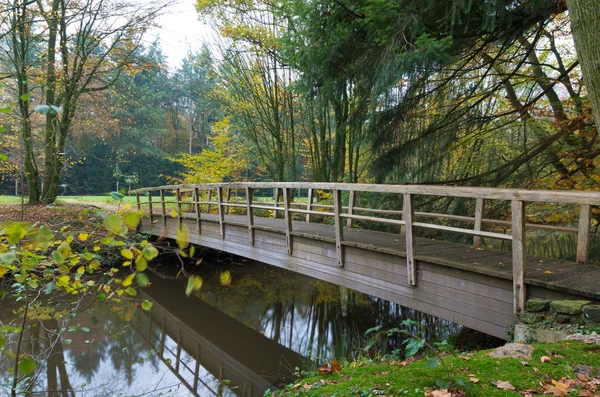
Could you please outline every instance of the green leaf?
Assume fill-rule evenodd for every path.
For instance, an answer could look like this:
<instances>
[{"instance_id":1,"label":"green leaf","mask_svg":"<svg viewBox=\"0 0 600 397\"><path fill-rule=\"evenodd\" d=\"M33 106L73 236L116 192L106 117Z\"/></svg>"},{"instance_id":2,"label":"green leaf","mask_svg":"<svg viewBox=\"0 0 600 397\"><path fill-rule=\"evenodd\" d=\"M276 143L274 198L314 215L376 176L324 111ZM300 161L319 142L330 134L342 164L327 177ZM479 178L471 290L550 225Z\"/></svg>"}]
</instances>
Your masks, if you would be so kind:
<instances>
[{"instance_id":1,"label":"green leaf","mask_svg":"<svg viewBox=\"0 0 600 397\"><path fill-rule=\"evenodd\" d=\"M153 303L147 300L145 300L142 304L142 309L146 310L150 310L153 306Z\"/></svg>"},{"instance_id":2,"label":"green leaf","mask_svg":"<svg viewBox=\"0 0 600 397\"><path fill-rule=\"evenodd\" d=\"M104 225L107 229L110 232L116 234L117 232L118 234L121 229L122 225L122 221L121 217L117 214L110 214L104 218Z\"/></svg>"},{"instance_id":3,"label":"green leaf","mask_svg":"<svg viewBox=\"0 0 600 397\"><path fill-rule=\"evenodd\" d=\"M146 260L150 261L158 256L159 252L153 245L149 244L147 244L144 248L142 252L142 254Z\"/></svg>"},{"instance_id":4,"label":"green leaf","mask_svg":"<svg viewBox=\"0 0 600 397\"><path fill-rule=\"evenodd\" d=\"M188 297L192 294L192 292L200 289L203 283L203 281L201 277L197 275L192 275L188 280L188 281L185 292Z\"/></svg>"},{"instance_id":5,"label":"green leaf","mask_svg":"<svg viewBox=\"0 0 600 397\"><path fill-rule=\"evenodd\" d=\"M18 98L22 101L28 101L30 97L29 93L27 93L22 95Z\"/></svg>"},{"instance_id":6,"label":"green leaf","mask_svg":"<svg viewBox=\"0 0 600 397\"><path fill-rule=\"evenodd\" d=\"M86 332L90 332L90 329L87 327L81 327L81 331Z\"/></svg>"},{"instance_id":7,"label":"green leaf","mask_svg":"<svg viewBox=\"0 0 600 397\"><path fill-rule=\"evenodd\" d=\"M149 280L147 275L143 273L138 273L136 276L136 280L137 284L141 287L145 287L148 285L149 281Z\"/></svg>"},{"instance_id":8,"label":"green leaf","mask_svg":"<svg viewBox=\"0 0 600 397\"><path fill-rule=\"evenodd\" d=\"M15 252L10 251L0 255L0 263L11 265L15 262L17 261L17 256Z\"/></svg>"},{"instance_id":9,"label":"green leaf","mask_svg":"<svg viewBox=\"0 0 600 397\"><path fill-rule=\"evenodd\" d=\"M1 108L0 109L0 113L6 114L10 113L11 108L9 107L3 107Z\"/></svg>"},{"instance_id":10,"label":"green leaf","mask_svg":"<svg viewBox=\"0 0 600 397\"><path fill-rule=\"evenodd\" d=\"M135 261L135 266L137 271L142 272L146 270L147 268L147 263L146 259L142 256L139 256Z\"/></svg>"},{"instance_id":11,"label":"green leaf","mask_svg":"<svg viewBox=\"0 0 600 397\"><path fill-rule=\"evenodd\" d=\"M19 362L18 367L19 372L25 375L29 375L30 374L35 370L35 365L36 367L35 361L30 357L28 356L24 358Z\"/></svg>"},{"instance_id":12,"label":"green leaf","mask_svg":"<svg viewBox=\"0 0 600 397\"><path fill-rule=\"evenodd\" d=\"M128 227L132 229L136 229L140 221L140 217L138 213L134 211L128 211L125 215L125 223Z\"/></svg>"},{"instance_id":13,"label":"green leaf","mask_svg":"<svg viewBox=\"0 0 600 397\"><path fill-rule=\"evenodd\" d=\"M124 249L121 251L121 255L125 258L130 260L133 259L133 252L129 249Z\"/></svg>"},{"instance_id":14,"label":"green leaf","mask_svg":"<svg viewBox=\"0 0 600 397\"><path fill-rule=\"evenodd\" d=\"M0 154L0 160L2 161L6 161L8 160L8 156L4 154Z\"/></svg>"},{"instance_id":15,"label":"green leaf","mask_svg":"<svg viewBox=\"0 0 600 397\"><path fill-rule=\"evenodd\" d=\"M55 286L54 280L46 285L45 291L44 291L47 295L51 293Z\"/></svg>"},{"instance_id":16,"label":"green leaf","mask_svg":"<svg viewBox=\"0 0 600 397\"><path fill-rule=\"evenodd\" d=\"M133 288L132 287L128 287L125 291L125 293L126 293L131 296L135 296L137 295L137 291Z\"/></svg>"},{"instance_id":17,"label":"green leaf","mask_svg":"<svg viewBox=\"0 0 600 397\"><path fill-rule=\"evenodd\" d=\"M0 338L0 350L2 350L5 344L5 339L1 337Z\"/></svg>"},{"instance_id":18,"label":"green leaf","mask_svg":"<svg viewBox=\"0 0 600 397\"><path fill-rule=\"evenodd\" d=\"M124 195L118 192L113 191L109 193L111 197L112 198L117 201L119 201L123 199L124 197Z\"/></svg>"},{"instance_id":19,"label":"green leaf","mask_svg":"<svg viewBox=\"0 0 600 397\"><path fill-rule=\"evenodd\" d=\"M423 348L425 344L425 340L420 340L415 338L411 338L410 340L409 338L406 348L406 353L408 357L412 356L416 354Z\"/></svg>"}]
</instances>

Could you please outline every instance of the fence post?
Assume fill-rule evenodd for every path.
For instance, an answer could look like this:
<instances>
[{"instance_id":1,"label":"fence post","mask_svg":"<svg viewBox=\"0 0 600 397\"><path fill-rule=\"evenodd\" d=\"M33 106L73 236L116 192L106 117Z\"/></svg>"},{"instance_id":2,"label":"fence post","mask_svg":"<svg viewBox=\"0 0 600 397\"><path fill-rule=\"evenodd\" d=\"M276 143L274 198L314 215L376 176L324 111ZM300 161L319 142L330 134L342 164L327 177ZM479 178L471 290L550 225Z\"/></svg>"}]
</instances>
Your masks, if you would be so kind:
<instances>
[{"instance_id":1,"label":"fence post","mask_svg":"<svg viewBox=\"0 0 600 397\"><path fill-rule=\"evenodd\" d=\"M307 206L307 211L311 211L312 207L313 193L313 189L311 188L308 189ZM306 222L309 223L310 223L310 214L306 214Z\"/></svg>"},{"instance_id":2,"label":"fence post","mask_svg":"<svg viewBox=\"0 0 600 397\"><path fill-rule=\"evenodd\" d=\"M151 225L153 225L154 221L153 220L153 210L152 195L152 191L149 191L148 200L148 208L150 220Z\"/></svg>"},{"instance_id":3,"label":"fence post","mask_svg":"<svg viewBox=\"0 0 600 397\"><path fill-rule=\"evenodd\" d=\"M484 199L480 198L477 198L476 201L475 213L474 226L474 231L481 231L482 227L482 223L484 207ZM482 240L481 236L475 236L473 239L473 244L474 248L481 248Z\"/></svg>"},{"instance_id":4,"label":"fence post","mask_svg":"<svg viewBox=\"0 0 600 397\"><path fill-rule=\"evenodd\" d=\"M590 237L591 205L585 204L580 207L579 225L578 230L577 258L577 262L581 264L586 264L588 260L588 256Z\"/></svg>"},{"instance_id":5,"label":"fence post","mask_svg":"<svg viewBox=\"0 0 600 397\"><path fill-rule=\"evenodd\" d=\"M197 225L197 229L199 234L201 234L201 205L199 204L200 200L200 194L199 190L196 186L194 189L195 203L195 208Z\"/></svg>"},{"instance_id":6,"label":"fence post","mask_svg":"<svg viewBox=\"0 0 600 397\"><path fill-rule=\"evenodd\" d=\"M525 308L526 292L524 281L526 273L526 241L525 218L525 202L517 200L511 200L512 218L512 241L513 263L513 289L514 313L518 314Z\"/></svg>"},{"instance_id":7,"label":"fence post","mask_svg":"<svg viewBox=\"0 0 600 397\"><path fill-rule=\"evenodd\" d=\"M208 195L207 202L210 202L207 205L207 213L210 214L210 206L211 206L210 204L212 195L212 191L210 188L208 191Z\"/></svg>"},{"instance_id":8,"label":"fence post","mask_svg":"<svg viewBox=\"0 0 600 397\"><path fill-rule=\"evenodd\" d=\"M275 199L274 206L275 208L279 206L278 205L280 194L280 190L279 188L275 188L275 196L274 201ZM275 209L274 208L273 218L276 219L277 217L277 212L279 212Z\"/></svg>"},{"instance_id":9,"label":"fence post","mask_svg":"<svg viewBox=\"0 0 600 397\"><path fill-rule=\"evenodd\" d=\"M286 231L286 242L288 255L292 253L292 234L291 236L292 228L292 217L290 211L290 206L291 200L290 193L291 193L289 188L283 188L284 216Z\"/></svg>"},{"instance_id":10,"label":"fence post","mask_svg":"<svg viewBox=\"0 0 600 397\"><path fill-rule=\"evenodd\" d=\"M229 204L231 199L231 190L233 189L228 188L227 190L226 199L225 203ZM225 208L225 214L229 214L229 210L230 208L231 207L227 206Z\"/></svg>"},{"instance_id":11,"label":"fence post","mask_svg":"<svg viewBox=\"0 0 600 397\"><path fill-rule=\"evenodd\" d=\"M139 211L141 210L141 206L140 201L139 193L136 193L136 198L137 210Z\"/></svg>"},{"instance_id":12,"label":"fence post","mask_svg":"<svg viewBox=\"0 0 600 397\"><path fill-rule=\"evenodd\" d=\"M343 235L343 224L342 220L340 216L342 212L342 199L340 190L335 189L333 190L334 206L334 211L336 247L337 259L338 266L343 267L344 265L344 256Z\"/></svg>"},{"instance_id":13,"label":"fence post","mask_svg":"<svg viewBox=\"0 0 600 397\"><path fill-rule=\"evenodd\" d=\"M220 233L222 238L225 238L225 228L224 221L223 200L223 194L222 187L219 186L217 189L218 210L220 229Z\"/></svg>"},{"instance_id":14,"label":"fence post","mask_svg":"<svg viewBox=\"0 0 600 397\"><path fill-rule=\"evenodd\" d=\"M176 204L178 221L180 228L182 224L181 205L181 193L180 188L176 188L176 198L177 202Z\"/></svg>"},{"instance_id":15,"label":"fence post","mask_svg":"<svg viewBox=\"0 0 600 397\"><path fill-rule=\"evenodd\" d=\"M246 200L247 214L247 218L249 238L249 244L254 246L254 228L253 230L254 222L254 218L252 205L253 199L253 187L246 187Z\"/></svg>"},{"instance_id":16,"label":"fence post","mask_svg":"<svg viewBox=\"0 0 600 397\"><path fill-rule=\"evenodd\" d=\"M349 194L348 213L350 215L354 214L353 213L354 206L355 202L355 192L353 189ZM353 219L349 218L347 220L347 229L352 229L352 227Z\"/></svg>"},{"instance_id":17,"label":"fence post","mask_svg":"<svg viewBox=\"0 0 600 397\"><path fill-rule=\"evenodd\" d=\"M417 283L417 267L414 259L415 245L414 232L412 222L413 224L414 215L413 196L409 193L404 193L403 202L403 219L405 223L406 257L407 263L407 272L408 284L415 287Z\"/></svg>"}]
</instances>

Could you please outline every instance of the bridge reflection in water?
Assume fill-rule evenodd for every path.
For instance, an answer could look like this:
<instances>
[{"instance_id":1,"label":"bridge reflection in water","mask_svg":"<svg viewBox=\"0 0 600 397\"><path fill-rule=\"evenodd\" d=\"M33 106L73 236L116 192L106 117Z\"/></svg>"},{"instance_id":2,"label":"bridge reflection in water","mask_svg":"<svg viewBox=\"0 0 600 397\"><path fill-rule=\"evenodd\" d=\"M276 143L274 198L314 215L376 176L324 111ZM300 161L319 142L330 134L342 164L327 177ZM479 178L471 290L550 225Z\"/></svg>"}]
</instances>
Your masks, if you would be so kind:
<instances>
[{"instance_id":1,"label":"bridge reflection in water","mask_svg":"<svg viewBox=\"0 0 600 397\"><path fill-rule=\"evenodd\" d=\"M151 312L140 311L132 323L140 336L150 344L160 358L194 396L262 396L265 390L279 387L290 382L295 367L306 368L335 358L352 357L363 347L361 336L365 330L375 325L381 325L385 328L396 327L403 319L410 318L422 324L420 328L427 338L443 337L460 329L457 325L396 304L278 268L265 268L261 263L245 262L243 266L227 263L220 264L216 270L214 264L206 263L198 270L205 281L197 296L189 298L184 297L185 281L153 277L151 288L140 290L139 297L154 302ZM225 268L231 270L233 282L230 288L221 287L218 279L219 271ZM389 350L401 346L402 340L384 342Z\"/></svg>"}]
</instances>

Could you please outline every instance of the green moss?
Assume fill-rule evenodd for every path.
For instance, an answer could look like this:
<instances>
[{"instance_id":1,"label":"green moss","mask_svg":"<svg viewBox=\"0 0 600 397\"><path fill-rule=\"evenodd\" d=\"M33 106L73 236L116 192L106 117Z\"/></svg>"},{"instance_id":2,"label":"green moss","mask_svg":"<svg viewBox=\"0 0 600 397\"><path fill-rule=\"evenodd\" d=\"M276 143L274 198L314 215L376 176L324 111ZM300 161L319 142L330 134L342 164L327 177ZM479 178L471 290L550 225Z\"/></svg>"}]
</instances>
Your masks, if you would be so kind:
<instances>
[{"instance_id":1,"label":"green moss","mask_svg":"<svg viewBox=\"0 0 600 397\"><path fill-rule=\"evenodd\" d=\"M444 361L454 379L463 382L466 386L460 388L466 391L467 396L520 396L519 391L534 390L543 393L540 384L546 380L559 380L565 377L575 377L572 367L577 364L589 365L596 369L600 368L599 346L587 345L572 340L557 344L535 344L532 358L527 365L523 365L520 360L511 358L498 359L488 356L489 350L480 352L470 356L444 356ZM301 380L282 391L267 392L267 396L289 397L314 396L340 397L345 396L372 396L381 395L424 396L424 387L435 388L436 381L447 380L446 374L442 365L430 366L431 359L425 358L405 367L388 363L364 364L350 364L340 371L327 376L317 376ZM517 390L515 391L502 390L491 384L498 381L509 381ZM549 356L553 362L541 362L541 356ZM479 380L476 384L469 380L472 374Z\"/></svg>"}]
</instances>

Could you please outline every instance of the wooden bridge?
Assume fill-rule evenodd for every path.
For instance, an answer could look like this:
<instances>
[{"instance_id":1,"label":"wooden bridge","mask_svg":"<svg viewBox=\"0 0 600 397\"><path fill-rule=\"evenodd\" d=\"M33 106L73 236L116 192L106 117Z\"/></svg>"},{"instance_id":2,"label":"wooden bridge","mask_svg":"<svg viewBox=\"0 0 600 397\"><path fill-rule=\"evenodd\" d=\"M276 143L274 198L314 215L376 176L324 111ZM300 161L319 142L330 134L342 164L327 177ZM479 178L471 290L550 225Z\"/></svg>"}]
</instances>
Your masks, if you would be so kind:
<instances>
[{"instance_id":1,"label":"wooden bridge","mask_svg":"<svg viewBox=\"0 0 600 397\"><path fill-rule=\"evenodd\" d=\"M242 256L304 274L388 300L506 339L506 328L517 319L529 297L600 300L600 266L585 265L588 259L592 207L600 205L600 193L588 192L433 186L319 183L231 183L165 186L135 190L138 208L147 211L150 216L142 221L141 230L154 235L175 238L180 227L188 227L192 243ZM538 229L577 234L577 263L526 256L526 232L533 229ZM578 227L526 223L526 205L536 203L555 204L562 212L578 211ZM419 212L415 210L415 200L434 200L453 198L471 202L472 216ZM415 237L416 229L473 236L473 246ZM386 209L355 206L359 195L369 195L370 202L375 202L396 194L402 202L401 208ZM485 208L488 202L508 203L507 220L484 218ZM511 244L511 252L481 249L482 238L502 240ZM373 231L356 228L358 222L390 225L401 228L399 233ZM255 192L275 191L275 202L260 201ZM317 193L333 197L330 204L313 202ZM308 198L307 202L293 202L298 194ZM508 233L499 232L498 227L507 229Z\"/></svg>"}]
</instances>

